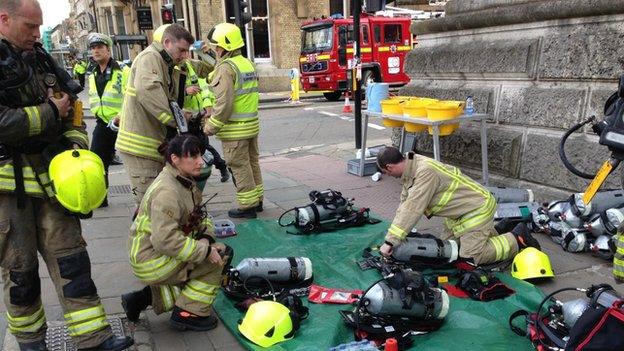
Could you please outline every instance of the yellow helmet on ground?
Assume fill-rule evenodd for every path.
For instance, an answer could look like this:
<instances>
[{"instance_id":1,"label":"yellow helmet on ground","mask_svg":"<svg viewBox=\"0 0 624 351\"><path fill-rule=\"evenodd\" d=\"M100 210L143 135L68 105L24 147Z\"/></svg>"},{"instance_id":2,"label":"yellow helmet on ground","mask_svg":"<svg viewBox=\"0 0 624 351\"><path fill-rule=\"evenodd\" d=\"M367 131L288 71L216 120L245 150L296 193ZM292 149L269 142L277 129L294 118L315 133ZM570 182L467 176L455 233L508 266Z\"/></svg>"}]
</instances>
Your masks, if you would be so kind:
<instances>
[{"instance_id":1,"label":"yellow helmet on ground","mask_svg":"<svg viewBox=\"0 0 624 351\"><path fill-rule=\"evenodd\" d=\"M528 279L553 277L554 275L549 258L544 252L532 247L527 247L518 253L514 258L511 270L511 275L516 278L524 280Z\"/></svg>"},{"instance_id":2,"label":"yellow helmet on ground","mask_svg":"<svg viewBox=\"0 0 624 351\"><path fill-rule=\"evenodd\" d=\"M61 205L70 211L75 213L88 214L94 209L99 207L104 200L107 194L104 165L101 159L94 153L88 150L67 150L55 156L50 163L49 168L49 175L57 199Z\"/></svg>"},{"instance_id":3,"label":"yellow helmet on ground","mask_svg":"<svg viewBox=\"0 0 624 351\"><path fill-rule=\"evenodd\" d=\"M156 42L162 43L163 36L165 31L171 24L166 24L159 26L153 33L153 41Z\"/></svg>"},{"instance_id":4,"label":"yellow helmet on ground","mask_svg":"<svg viewBox=\"0 0 624 351\"><path fill-rule=\"evenodd\" d=\"M211 30L208 34L208 38L210 42L214 45L221 47L228 51L232 51L239 48L243 47L244 43L241 32L239 27L231 23L220 23L211 29Z\"/></svg>"},{"instance_id":5,"label":"yellow helmet on ground","mask_svg":"<svg viewBox=\"0 0 624 351\"><path fill-rule=\"evenodd\" d=\"M273 301L260 301L250 305L243 320L239 321L238 328L241 333L249 340L262 347L268 347L275 344L292 338L297 327L291 315L291 311L287 307L280 303Z\"/></svg>"}]
</instances>

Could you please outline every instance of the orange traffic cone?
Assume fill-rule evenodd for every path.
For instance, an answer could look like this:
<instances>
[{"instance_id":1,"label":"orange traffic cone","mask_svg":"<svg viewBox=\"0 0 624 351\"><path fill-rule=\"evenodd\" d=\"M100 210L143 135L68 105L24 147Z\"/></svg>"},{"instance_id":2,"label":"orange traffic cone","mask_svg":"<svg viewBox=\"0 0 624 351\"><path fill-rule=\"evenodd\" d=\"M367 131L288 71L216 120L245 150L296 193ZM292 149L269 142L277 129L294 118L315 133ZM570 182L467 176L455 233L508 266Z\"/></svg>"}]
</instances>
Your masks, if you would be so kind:
<instances>
[{"instance_id":1,"label":"orange traffic cone","mask_svg":"<svg viewBox=\"0 0 624 351\"><path fill-rule=\"evenodd\" d=\"M342 113L352 113L353 111L350 104L349 99L350 94L349 92L345 92L345 101Z\"/></svg>"}]
</instances>

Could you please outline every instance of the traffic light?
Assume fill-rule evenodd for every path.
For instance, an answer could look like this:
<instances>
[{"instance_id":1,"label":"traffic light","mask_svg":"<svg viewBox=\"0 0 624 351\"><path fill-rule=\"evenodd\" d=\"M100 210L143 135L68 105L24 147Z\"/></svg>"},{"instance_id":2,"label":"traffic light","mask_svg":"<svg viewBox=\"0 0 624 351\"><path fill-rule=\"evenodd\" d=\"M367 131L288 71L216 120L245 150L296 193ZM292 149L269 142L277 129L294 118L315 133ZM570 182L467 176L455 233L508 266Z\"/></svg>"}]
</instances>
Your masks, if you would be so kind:
<instances>
[{"instance_id":1,"label":"traffic light","mask_svg":"<svg viewBox=\"0 0 624 351\"><path fill-rule=\"evenodd\" d=\"M234 0L234 6L235 24L240 27L244 27L244 25L252 20L252 16L250 11L245 12L245 8L247 8L248 4L247 0Z\"/></svg>"},{"instance_id":2,"label":"traffic light","mask_svg":"<svg viewBox=\"0 0 624 351\"><path fill-rule=\"evenodd\" d=\"M175 9L173 4L166 4L161 7L161 11L162 23L165 24L172 24L176 22Z\"/></svg>"}]
</instances>

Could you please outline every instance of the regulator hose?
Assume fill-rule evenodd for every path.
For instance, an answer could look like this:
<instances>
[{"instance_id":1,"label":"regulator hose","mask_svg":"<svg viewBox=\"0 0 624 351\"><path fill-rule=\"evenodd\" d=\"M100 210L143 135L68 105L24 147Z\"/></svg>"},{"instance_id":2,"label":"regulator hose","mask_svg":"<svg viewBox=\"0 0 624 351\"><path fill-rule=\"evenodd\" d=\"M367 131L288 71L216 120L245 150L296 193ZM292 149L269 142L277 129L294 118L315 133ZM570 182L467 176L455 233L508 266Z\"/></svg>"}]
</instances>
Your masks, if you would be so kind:
<instances>
[{"instance_id":1,"label":"regulator hose","mask_svg":"<svg viewBox=\"0 0 624 351\"><path fill-rule=\"evenodd\" d=\"M559 146L559 155L565 167L576 176L587 179L593 179L595 176L595 174L589 174L581 171L574 167L569 161L566 156L564 148L565 148L565 144L569 136L585 125L596 120L594 115L583 121L576 124L568 130L566 132L561 139Z\"/></svg>"}]
</instances>

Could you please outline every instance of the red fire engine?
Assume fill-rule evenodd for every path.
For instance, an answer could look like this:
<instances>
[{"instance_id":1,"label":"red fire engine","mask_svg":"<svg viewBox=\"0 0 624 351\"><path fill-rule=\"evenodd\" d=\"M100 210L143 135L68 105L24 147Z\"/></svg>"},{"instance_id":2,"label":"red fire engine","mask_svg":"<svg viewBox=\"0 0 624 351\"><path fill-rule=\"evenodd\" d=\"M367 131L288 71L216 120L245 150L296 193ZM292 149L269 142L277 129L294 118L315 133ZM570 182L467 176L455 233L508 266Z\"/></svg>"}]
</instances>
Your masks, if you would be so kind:
<instances>
[{"instance_id":1,"label":"red fire engine","mask_svg":"<svg viewBox=\"0 0 624 351\"><path fill-rule=\"evenodd\" d=\"M302 46L300 59L301 84L304 91L323 91L326 99L334 101L340 99L343 92L348 90L347 77L348 62L353 56L353 18L325 18L307 22L302 25ZM369 82L385 82L393 86L399 86L407 84L410 80L404 69L405 60L408 52L412 49L412 37L410 33L411 18L407 17L390 17L369 15L362 13L360 23L360 30L362 73L362 91Z\"/></svg>"}]
</instances>

